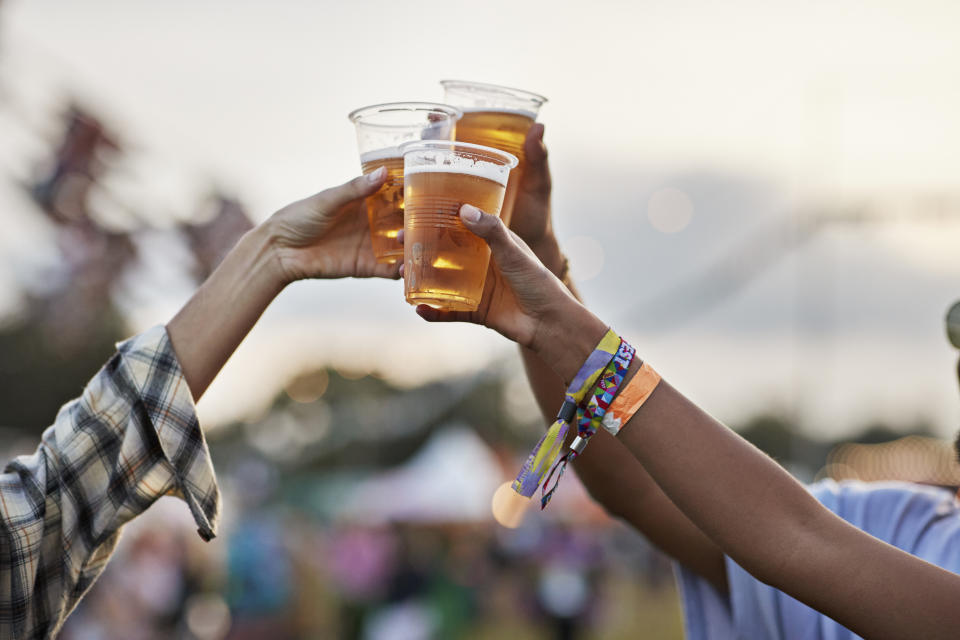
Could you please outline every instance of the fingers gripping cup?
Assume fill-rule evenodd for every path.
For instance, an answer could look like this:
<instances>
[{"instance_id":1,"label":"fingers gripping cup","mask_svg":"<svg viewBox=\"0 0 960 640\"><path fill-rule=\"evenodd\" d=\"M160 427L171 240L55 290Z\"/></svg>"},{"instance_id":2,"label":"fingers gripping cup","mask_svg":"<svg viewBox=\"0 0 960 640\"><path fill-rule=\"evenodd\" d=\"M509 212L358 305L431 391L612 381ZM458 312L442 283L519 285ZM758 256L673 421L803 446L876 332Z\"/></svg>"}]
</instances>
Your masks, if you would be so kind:
<instances>
[{"instance_id":1,"label":"fingers gripping cup","mask_svg":"<svg viewBox=\"0 0 960 640\"><path fill-rule=\"evenodd\" d=\"M526 167L524 144L527 133L535 121L541 106L548 100L544 97L527 91L489 84L454 80L440 81L445 91L445 102L461 109L464 113L457 125L456 140L489 146L511 153L519 159L519 167L511 173L500 218L509 226L514 204L521 179Z\"/></svg>"},{"instance_id":2,"label":"fingers gripping cup","mask_svg":"<svg viewBox=\"0 0 960 640\"><path fill-rule=\"evenodd\" d=\"M511 170L519 161L511 154L488 147L466 143L438 141L404 143L400 148L404 159L405 189L404 275L406 300L412 305L425 304L444 310L472 311L478 308L482 294L491 252L485 241L466 229L458 215L462 204L470 204L492 215L499 215Z\"/></svg>"},{"instance_id":3,"label":"fingers gripping cup","mask_svg":"<svg viewBox=\"0 0 960 640\"><path fill-rule=\"evenodd\" d=\"M388 173L387 181L376 194L369 196L366 200L373 252L378 262L393 263L403 258L403 247L397 240L398 231L403 228L403 161L398 148L402 143L421 140L453 140L457 121L462 114L458 109L440 104L415 102L374 105L355 110L347 116L355 124L363 174L367 174L386 166Z\"/></svg>"}]
</instances>

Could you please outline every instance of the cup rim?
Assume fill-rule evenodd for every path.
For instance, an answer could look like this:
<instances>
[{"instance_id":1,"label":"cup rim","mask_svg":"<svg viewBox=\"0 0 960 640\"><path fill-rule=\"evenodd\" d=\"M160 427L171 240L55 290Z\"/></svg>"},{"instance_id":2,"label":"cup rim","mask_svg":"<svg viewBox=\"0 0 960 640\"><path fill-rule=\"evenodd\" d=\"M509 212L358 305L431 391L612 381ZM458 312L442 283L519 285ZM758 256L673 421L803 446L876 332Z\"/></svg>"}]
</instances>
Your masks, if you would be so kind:
<instances>
[{"instance_id":1,"label":"cup rim","mask_svg":"<svg viewBox=\"0 0 960 640\"><path fill-rule=\"evenodd\" d=\"M528 100L536 104L537 108L541 107L549 100L544 96L527 90L501 85L474 81L454 79L446 79L439 82L444 89L461 87L470 88L474 87L507 95L514 98L518 98Z\"/></svg>"},{"instance_id":2,"label":"cup rim","mask_svg":"<svg viewBox=\"0 0 960 640\"><path fill-rule=\"evenodd\" d=\"M421 111L437 113L443 113L456 123L462 116L464 111L457 107L441 103L418 101L401 101L369 105L355 109L348 114L348 119L355 124L359 123L364 116L389 111L407 111L412 112ZM364 126L387 129L408 127L412 125L371 123L363 122Z\"/></svg>"},{"instance_id":3,"label":"cup rim","mask_svg":"<svg viewBox=\"0 0 960 640\"><path fill-rule=\"evenodd\" d=\"M478 144L451 140L416 140L403 143L397 146L402 158L408 153L419 149L461 148L470 149L487 153L492 155L501 157L507 161L506 165L511 170L519 165L519 160L515 155L497 148Z\"/></svg>"}]
</instances>

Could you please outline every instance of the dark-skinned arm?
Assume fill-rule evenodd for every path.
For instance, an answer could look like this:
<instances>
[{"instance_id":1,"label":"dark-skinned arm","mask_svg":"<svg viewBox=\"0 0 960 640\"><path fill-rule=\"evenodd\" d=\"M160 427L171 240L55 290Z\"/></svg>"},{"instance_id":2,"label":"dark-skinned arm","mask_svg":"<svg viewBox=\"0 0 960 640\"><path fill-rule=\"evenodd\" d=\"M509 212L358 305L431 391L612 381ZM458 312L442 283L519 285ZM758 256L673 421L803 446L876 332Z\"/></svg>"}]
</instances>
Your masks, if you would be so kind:
<instances>
[{"instance_id":1,"label":"dark-skinned arm","mask_svg":"<svg viewBox=\"0 0 960 640\"><path fill-rule=\"evenodd\" d=\"M779 465L701 409L664 380L616 437L675 505L726 554L757 579L776 588L828 616L863 637L881 639L923 638L927 640L952 640L960 627L960 577L884 542L852 526L823 506ZM429 309L417 309L428 320L451 319L478 322L529 348L565 382L571 379L607 329L607 325L579 303L519 239L496 218L465 206L460 213L466 227L488 242L500 278L501 304L477 314L443 314ZM602 449L592 451L599 463L614 466L616 461L601 459ZM624 494L636 488L620 487Z\"/></svg>"},{"instance_id":2,"label":"dark-skinned arm","mask_svg":"<svg viewBox=\"0 0 960 640\"><path fill-rule=\"evenodd\" d=\"M721 550L671 502L637 460L622 444L604 432L597 434L584 454L574 462L573 467L589 493L606 511L639 531L653 544L723 592L727 591L726 570ZM579 301L580 297L567 272L566 260L557 243L551 220L551 197L552 183L546 148L543 142L544 125L535 123L525 140L526 171L522 176L511 227L553 274L562 277L571 294ZM520 352L528 379L546 425L552 423L564 397L565 385L556 372L531 350L521 345Z\"/></svg>"}]
</instances>

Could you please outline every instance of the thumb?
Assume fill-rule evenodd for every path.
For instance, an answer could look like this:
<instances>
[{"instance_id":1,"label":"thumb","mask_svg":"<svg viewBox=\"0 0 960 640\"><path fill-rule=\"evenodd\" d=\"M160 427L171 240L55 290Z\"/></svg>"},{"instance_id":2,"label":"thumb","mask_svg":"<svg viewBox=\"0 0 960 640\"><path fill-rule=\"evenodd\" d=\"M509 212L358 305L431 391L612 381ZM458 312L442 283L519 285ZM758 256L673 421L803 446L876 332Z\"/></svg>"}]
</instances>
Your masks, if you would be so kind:
<instances>
[{"instance_id":1,"label":"thumb","mask_svg":"<svg viewBox=\"0 0 960 640\"><path fill-rule=\"evenodd\" d=\"M341 185L324 190L314 196L320 208L330 211L334 211L340 207L354 200L374 194L387 180L387 171L385 167L381 167L373 172L359 176Z\"/></svg>"},{"instance_id":2,"label":"thumb","mask_svg":"<svg viewBox=\"0 0 960 640\"><path fill-rule=\"evenodd\" d=\"M491 250L491 256L504 277L511 281L511 276L537 265L512 232L508 230L499 217L484 212L472 205L464 204L460 210L460 217L463 223L471 232L485 240Z\"/></svg>"}]
</instances>

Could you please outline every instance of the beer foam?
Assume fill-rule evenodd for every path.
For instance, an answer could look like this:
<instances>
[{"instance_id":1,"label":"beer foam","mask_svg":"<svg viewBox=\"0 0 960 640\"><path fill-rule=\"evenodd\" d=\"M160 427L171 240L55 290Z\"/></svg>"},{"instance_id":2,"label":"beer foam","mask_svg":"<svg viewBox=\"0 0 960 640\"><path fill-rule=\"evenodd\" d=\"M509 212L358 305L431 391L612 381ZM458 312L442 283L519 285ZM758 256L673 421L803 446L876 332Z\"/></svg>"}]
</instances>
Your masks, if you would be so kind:
<instances>
[{"instance_id":1,"label":"beer foam","mask_svg":"<svg viewBox=\"0 0 960 640\"><path fill-rule=\"evenodd\" d=\"M382 160L395 158L399 159L403 157L398 147L389 147L362 153L360 159L361 164Z\"/></svg>"},{"instance_id":2,"label":"beer foam","mask_svg":"<svg viewBox=\"0 0 960 640\"><path fill-rule=\"evenodd\" d=\"M459 107L464 114L471 113L482 113L487 112L521 116L536 120L537 114L533 112L525 110L499 107Z\"/></svg>"},{"instance_id":3,"label":"beer foam","mask_svg":"<svg viewBox=\"0 0 960 640\"><path fill-rule=\"evenodd\" d=\"M456 156L449 156L444 159L443 164L428 164L405 167L405 174L409 175L417 173L453 173L466 174L486 179L506 186L509 174L505 166L489 162Z\"/></svg>"}]
</instances>

